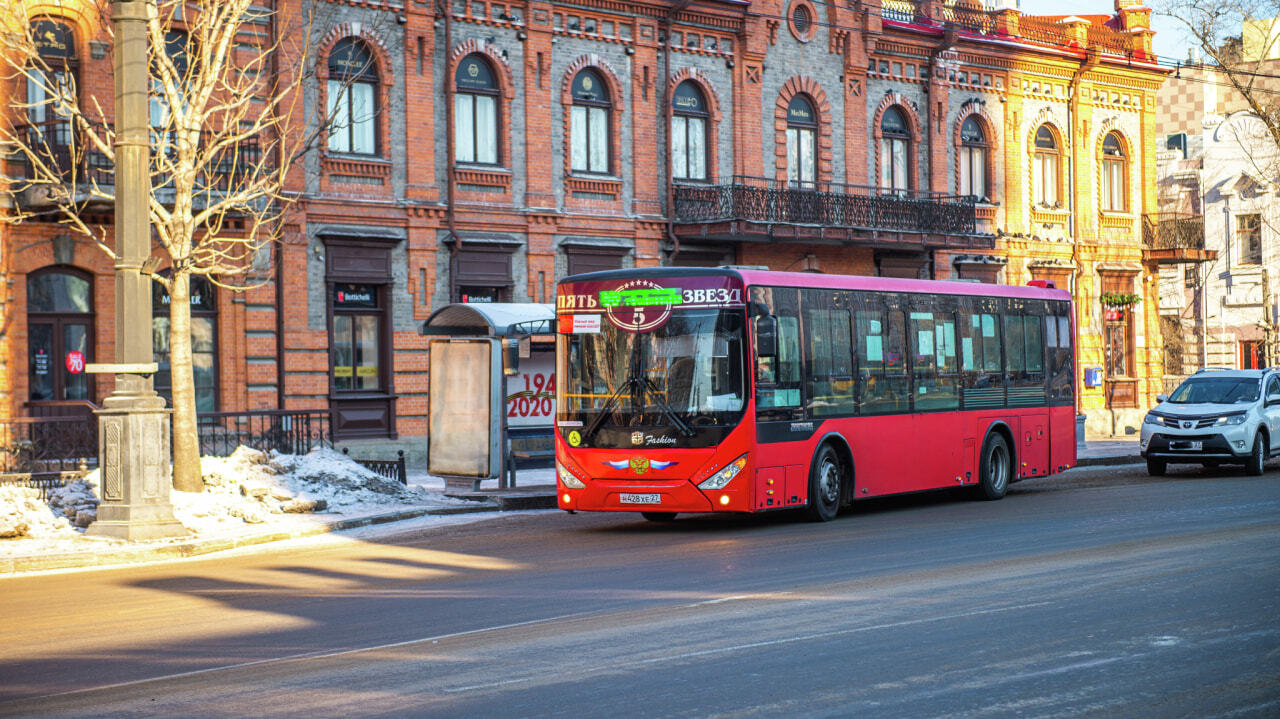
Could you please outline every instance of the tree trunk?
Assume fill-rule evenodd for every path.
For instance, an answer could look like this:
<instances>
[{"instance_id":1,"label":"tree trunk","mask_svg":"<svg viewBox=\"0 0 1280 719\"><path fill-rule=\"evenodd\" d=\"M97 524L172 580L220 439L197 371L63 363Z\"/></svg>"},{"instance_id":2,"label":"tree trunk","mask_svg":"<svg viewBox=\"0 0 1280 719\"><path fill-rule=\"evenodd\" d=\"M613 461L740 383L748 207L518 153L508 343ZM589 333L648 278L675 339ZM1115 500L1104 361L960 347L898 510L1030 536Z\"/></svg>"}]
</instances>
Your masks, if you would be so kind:
<instances>
[{"instance_id":1,"label":"tree trunk","mask_svg":"<svg viewBox=\"0 0 1280 719\"><path fill-rule=\"evenodd\" d=\"M173 488L180 491L201 492L204 488L200 464L200 454L197 427L192 351L190 299L190 274L186 272L175 272L170 291L170 364L173 407Z\"/></svg>"}]
</instances>

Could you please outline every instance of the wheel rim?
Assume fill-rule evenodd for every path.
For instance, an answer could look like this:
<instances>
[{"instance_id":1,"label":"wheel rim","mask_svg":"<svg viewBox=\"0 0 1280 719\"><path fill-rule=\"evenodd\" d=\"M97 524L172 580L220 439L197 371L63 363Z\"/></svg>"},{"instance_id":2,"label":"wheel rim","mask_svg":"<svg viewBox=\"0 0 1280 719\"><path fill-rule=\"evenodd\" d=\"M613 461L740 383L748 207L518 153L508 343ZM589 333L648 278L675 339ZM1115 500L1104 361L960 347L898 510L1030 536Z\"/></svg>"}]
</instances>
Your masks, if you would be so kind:
<instances>
[{"instance_id":1,"label":"wheel rim","mask_svg":"<svg viewBox=\"0 0 1280 719\"><path fill-rule=\"evenodd\" d=\"M989 483L996 492L1002 491L1007 481L1008 467L1007 455L1002 446L994 446L991 451L988 463L989 469Z\"/></svg>"},{"instance_id":2,"label":"wheel rim","mask_svg":"<svg viewBox=\"0 0 1280 719\"><path fill-rule=\"evenodd\" d=\"M834 461L827 459L822 464L819 476L819 489L822 501L826 504L832 504L837 500L839 489L839 472L838 467Z\"/></svg>"}]
</instances>

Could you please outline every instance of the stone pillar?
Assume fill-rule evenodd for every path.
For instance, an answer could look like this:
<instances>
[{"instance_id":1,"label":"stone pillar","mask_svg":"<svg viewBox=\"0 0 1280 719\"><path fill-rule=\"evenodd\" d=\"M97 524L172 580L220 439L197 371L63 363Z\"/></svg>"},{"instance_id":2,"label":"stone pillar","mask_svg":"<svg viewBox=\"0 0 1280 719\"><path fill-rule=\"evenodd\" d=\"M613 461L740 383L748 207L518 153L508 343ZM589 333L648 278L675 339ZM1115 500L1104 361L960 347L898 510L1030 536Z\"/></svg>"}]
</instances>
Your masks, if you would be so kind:
<instances>
[{"instance_id":1,"label":"stone pillar","mask_svg":"<svg viewBox=\"0 0 1280 719\"><path fill-rule=\"evenodd\" d=\"M136 540L186 535L186 530L172 514L171 493L169 409L154 391L151 376L155 370L151 332L151 280L140 271L150 252L148 94L150 80L147 55L146 4L143 0L116 0L112 18L115 32L114 71L116 123L115 276L115 340L116 364L98 366L96 370L115 373L115 388L98 413L101 496L97 519L85 533Z\"/></svg>"}]
</instances>

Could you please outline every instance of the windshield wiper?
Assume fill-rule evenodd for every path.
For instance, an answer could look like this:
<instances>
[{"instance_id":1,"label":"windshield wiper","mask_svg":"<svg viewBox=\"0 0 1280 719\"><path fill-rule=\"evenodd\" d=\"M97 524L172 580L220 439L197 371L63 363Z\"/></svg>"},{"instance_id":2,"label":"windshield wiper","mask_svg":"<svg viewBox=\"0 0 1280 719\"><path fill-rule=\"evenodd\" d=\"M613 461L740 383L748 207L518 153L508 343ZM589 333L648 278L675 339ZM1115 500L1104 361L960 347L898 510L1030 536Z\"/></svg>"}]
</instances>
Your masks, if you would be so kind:
<instances>
[{"instance_id":1,"label":"windshield wiper","mask_svg":"<svg viewBox=\"0 0 1280 719\"><path fill-rule=\"evenodd\" d=\"M627 378L610 396L603 407L583 433L583 440L589 442L599 430L608 414L618 403L624 392L630 392L633 397L632 412L636 411L635 403L638 399L640 406L639 411L643 414L647 394L654 402L682 436L693 437L696 433L689 424L662 399L660 392L650 379L643 375L643 344L637 341L632 354L630 371Z\"/></svg>"},{"instance_id":2,"label":"windshield wiper","mask_svg":"<svg viewBox=\"0 0 1280 719\"><path fill-rule=\"evenodd\" d=\"M694 436L695 432L681 416L677 413L662 399L657 387L648 378L638 379L643 383L643 386L649 393L654 402L672 422L683 436L688 437Z\"/></svg>"}]
</instances>

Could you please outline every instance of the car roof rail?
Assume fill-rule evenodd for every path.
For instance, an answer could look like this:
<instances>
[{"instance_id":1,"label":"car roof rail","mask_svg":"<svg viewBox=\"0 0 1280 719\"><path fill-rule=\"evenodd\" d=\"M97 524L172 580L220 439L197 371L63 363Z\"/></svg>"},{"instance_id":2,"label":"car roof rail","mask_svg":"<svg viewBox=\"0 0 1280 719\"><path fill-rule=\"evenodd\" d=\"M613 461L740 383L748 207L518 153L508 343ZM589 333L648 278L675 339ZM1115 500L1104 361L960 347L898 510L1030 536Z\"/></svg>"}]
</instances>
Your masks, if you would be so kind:
<instances>
[{"instance_id":1,"label":"car roof rail","mask_svg":"<svg viewBox=\"0 0 1280 719\"><path fill-rule=\"evenodd\" d=\"M1205 367L1197 370L1194 374L1199 374L1208 371L1234 371L1234 368L1224 367Z\"/></svg>"}]
</instances>

